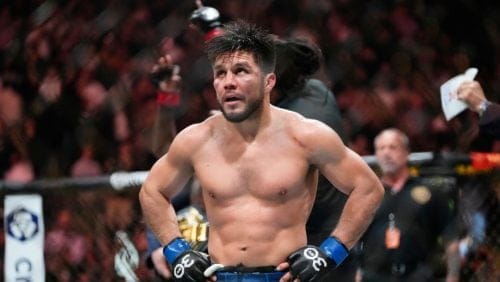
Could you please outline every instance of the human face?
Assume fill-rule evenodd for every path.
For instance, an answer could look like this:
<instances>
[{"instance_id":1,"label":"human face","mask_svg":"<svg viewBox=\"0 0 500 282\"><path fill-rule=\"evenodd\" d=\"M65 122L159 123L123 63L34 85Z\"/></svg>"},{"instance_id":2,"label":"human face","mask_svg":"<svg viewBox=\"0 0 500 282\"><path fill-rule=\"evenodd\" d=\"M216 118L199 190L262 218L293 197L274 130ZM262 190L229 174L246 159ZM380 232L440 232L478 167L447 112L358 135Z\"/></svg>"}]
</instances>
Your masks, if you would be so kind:
<instances>
[{"instance_id":1,"label":"human face","mask_svg":"<svg viewBox=\"0 0 500 282\"><path fill-rule=\"evenodd\" d=\"M381 134L375 141L375 153L379 166L381 170L384 175L395 175L400 171L407 166L408 156L409 153L407 148L403 141L402 137L398 133L389 131Z\"/></svg>"},{"instance_id":2,"label":"human face","mask_svg":"<svg viewBox=\"0 0 500 282\"><path fill-rule=\"evenodd\" d=\"M231 122L241 122L249 118L262 108L263 102L266 97L274 85L274 74L263 74L261 69L251 54L247 52L239 52L223 54L215 60L213 69L214 75L213 85L217 95L217 99L224 117Z\"/></svg>"}]
</instances>

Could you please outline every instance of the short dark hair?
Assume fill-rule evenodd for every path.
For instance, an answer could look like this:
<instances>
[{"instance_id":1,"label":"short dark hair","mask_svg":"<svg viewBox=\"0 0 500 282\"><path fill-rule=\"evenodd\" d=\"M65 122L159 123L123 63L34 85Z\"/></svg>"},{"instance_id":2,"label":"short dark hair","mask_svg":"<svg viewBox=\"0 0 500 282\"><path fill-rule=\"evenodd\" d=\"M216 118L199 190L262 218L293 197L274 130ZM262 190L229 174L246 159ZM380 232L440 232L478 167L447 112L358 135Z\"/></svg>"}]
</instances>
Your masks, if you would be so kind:
<instances>
[{"instance_id":1,"label":"short dark hair","mask_svg":"<svg viewBox=\"0 0 500 282\"><path fill-rule=\"evenodd\" d=\"M206 43L205 47L205 51L210 62L214 63L217 58L224 54L240 51L248 52L252 54L257 63L265 73L273 72L276 64L276 51L273 36L261 28L241 20L238 20L224 25L222 35L215 37Z\"/></svg>"}]
</instances>

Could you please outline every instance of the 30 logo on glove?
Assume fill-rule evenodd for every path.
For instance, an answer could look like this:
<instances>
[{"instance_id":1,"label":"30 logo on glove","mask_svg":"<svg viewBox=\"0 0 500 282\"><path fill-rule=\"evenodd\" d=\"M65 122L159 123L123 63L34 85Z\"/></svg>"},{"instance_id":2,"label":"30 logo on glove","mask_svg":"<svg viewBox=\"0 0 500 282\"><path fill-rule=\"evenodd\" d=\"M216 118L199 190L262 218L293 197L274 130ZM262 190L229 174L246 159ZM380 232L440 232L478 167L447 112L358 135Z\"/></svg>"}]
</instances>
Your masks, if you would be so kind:
<instances>
[{"instance_id":1,"label":"30 logo on glove","mask_svg":"<svg viewBox=\"0 0 500 282\"><path fill-rule=\"evenodd\" d=\"M164 255L171 266L174 278L174 281L185 282L190 282L205 281L204 271L210 266L209 256L204 253L191 250L191 247L188 242L181 238L176 238L164 247L163 250Z\"/></svg>"},{"instance_id":2,"label":"30 logo on glove","mask_svg":"<svg viewBox=\"0 0 500 282\"><path fill-rule=\"evenodd\" d=\"M184 253L176 259L172 265L173 271L174 281L205 281L204 271L211 265L207 254L191 250Z\"/></svg>"},{"instance_id":3,"label":"30 logo on glove","mask_svg":"<svg viewBox=\"0 0 500 282\"><path fill-rule=\"evenodd\" d=\"M334 264L332 260L325 255L318 247L309 245L298 250L293 253L288 257L288 261L290 265L290 270L294 278L298 278L302 281L316 281L326 274L329 270L333 268Z\"/></svg>"},{"instance_id":4,"label":"30 logo on glove","mask_svg":"<svg viewBox=\"0 0 500 282\"><path fill-rule=\"evenodd\" d=\"M322 243L320 247L309 245L298 250L293 253L287 258L290 266L290 270L294 278L299 278L301 282L312 281L318 281L328 272L340 264L348 255L348 251L346 247L335 238L331 237Z\"/></svg>"},{"instance_id":5,"label":"30 logo on glove","mask_svg":"<svg viewBox=\"0 0 500 282\"><path fill-rule=\"evenodd\" d=\"M321 271L321 267L322 268L329 266L327 260L319 256L320 252L315 248L309 247L307 247L303 252L305 258L306 258L312 261L312 267L313 267L315 271Z\"/></svg>"}]
</instances>

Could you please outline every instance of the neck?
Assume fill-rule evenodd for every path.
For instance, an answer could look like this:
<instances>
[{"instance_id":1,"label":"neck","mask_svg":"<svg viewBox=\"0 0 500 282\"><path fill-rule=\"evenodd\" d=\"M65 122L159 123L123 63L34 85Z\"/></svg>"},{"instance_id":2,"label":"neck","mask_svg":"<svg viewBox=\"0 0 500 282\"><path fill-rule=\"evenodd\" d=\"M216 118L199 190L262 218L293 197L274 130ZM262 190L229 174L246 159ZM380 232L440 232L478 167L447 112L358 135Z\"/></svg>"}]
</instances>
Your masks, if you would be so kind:
<instances>
[{"instance_id":1,"label":"neck","mask_svg":"<svg viewBox=\"0 0 500 282\"><path fill-rule=\"evenodd\" d=\"M230 123L230 126L234 128L238 135L240 135L244 140L248 142L252 142L264 128L268 126L271 120L271 106L268 102L264 102L260 108L256 110L254 114L250 117L242 122L236 123Z\"/></svg>"},{"instance_id":2,"label":"neck","mask_svg":"<svg viewBox=\"0 0 500 282\"><path fill-rule=\"evenodd\" d=\"M408 167L405 167L392 174L386 174L382 175L381 180L382 182L391 187L392 187L392 191L397 193L398 192L403 188L403 186L407 180L410 176L409 170Z\"/></svg>"},{"instance_id":3,"label":"neck","mask_svg":"<svg viewBox=\"0 0 500 282\"><path fill-rule=\"evenodd\" d=\"M278 103L282 100L283 100L284 95L283 94L281 91L275 88L276 89L273 89L270 95L270 102L274 105L276 105Z\"/></svg>"}]
</instances>

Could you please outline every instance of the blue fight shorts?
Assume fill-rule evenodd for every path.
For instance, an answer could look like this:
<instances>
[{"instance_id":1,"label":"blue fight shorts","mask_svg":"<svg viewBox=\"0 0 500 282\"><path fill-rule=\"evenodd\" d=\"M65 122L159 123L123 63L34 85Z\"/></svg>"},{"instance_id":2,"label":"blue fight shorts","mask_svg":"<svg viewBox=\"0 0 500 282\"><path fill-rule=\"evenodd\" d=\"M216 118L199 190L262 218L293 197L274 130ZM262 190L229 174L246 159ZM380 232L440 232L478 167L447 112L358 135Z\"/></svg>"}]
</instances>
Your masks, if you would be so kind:
<instances>
[{"instance_id":1,"label":"blue fight shorts","mask_svg":"<svg viewBox=\"0 0 500 282\"><path fill-rule=\"evenodd\" d=\"M216 272L217 282L278 282L280 279L286 272L280 271L276 271L275 267L271 266L257 267L252 267L237 266L233 267L225 267L221 269Z\"/></svg>"}]
</instances>

